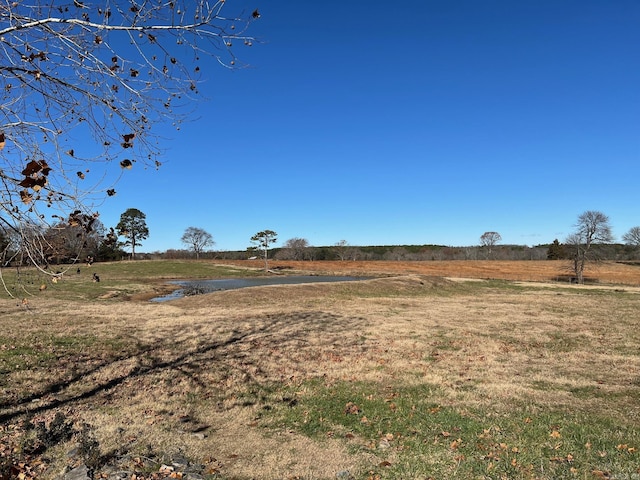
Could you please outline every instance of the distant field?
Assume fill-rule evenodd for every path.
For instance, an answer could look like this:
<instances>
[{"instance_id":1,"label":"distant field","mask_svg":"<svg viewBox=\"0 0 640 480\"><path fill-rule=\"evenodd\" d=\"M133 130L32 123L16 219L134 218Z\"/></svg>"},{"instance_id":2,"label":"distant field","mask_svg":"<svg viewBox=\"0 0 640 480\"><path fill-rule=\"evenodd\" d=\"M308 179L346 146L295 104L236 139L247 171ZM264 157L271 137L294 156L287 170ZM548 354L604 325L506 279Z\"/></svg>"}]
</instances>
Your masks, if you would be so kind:
<instances>
[{"instance_id":1,"label":"distant field","mask_svg":"<svg viewBox=\"0 0 640 480\"><path fill-rule=\"evenodd\" d=\"M565 272L563 264L552 262L273 262L283 270L383 276L358 282L257 287L195 296L160 304L143 300L161 291L167 279L257 275L262 264L218 262L147 261L100 264L64 275L62 280L40 292L36 286L47 279L32 277L37 290L24 305L19 299L0 299L0 478L56 479L63 470L86 463L93 471L93 478L202 478L210 480L289 479L319 480L474 479L542 480L571 479L631 479L640 477L640 349L638 267L608 264L588 273L603 283L584 287L548 280ZM198 467L197 476L184 473L185 458ZM99 284L90 281L94 269L101 277Z\"/></svg>"},{"instance_id":2,"label":"distant field","mask_svg":"<svg viewBox=\"0 0 640 480\"><path fill-rule=\"evenodd\" d=\"M569 279L572 275L570 269L570 262L566 261L426 261L422 262L384 261L324 261L318 262L270 261L270 267L287 267L303 270L342 273L373 274L415 274L463 278L500 279L530 281L555 281L559 279ZM586 280L592 282L616 284L640 285L640 264L633 265L611 262L590 264L585 272ZM259 268L263 267L264 261L218 261L223 263Z\"/></svg>"}]
</instances>

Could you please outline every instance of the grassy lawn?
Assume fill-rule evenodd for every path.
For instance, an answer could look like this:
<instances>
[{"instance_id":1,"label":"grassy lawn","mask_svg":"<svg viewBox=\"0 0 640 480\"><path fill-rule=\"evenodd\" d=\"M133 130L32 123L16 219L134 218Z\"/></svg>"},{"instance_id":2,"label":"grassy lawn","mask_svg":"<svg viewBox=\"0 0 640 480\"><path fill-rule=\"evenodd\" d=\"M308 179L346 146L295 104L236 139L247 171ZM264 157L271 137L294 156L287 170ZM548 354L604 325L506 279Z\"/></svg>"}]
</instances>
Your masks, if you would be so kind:
<instances>
[{"instance_id":1,"label":"grassy lawn","mask_svg":"<svg viewBox=\"0 0 640 480\"><path fill-rule=\"evenodd\" d=\"M151 297L167 291L167 281L179 279L203 279L265 275L262 270L254 268L227 266L204 261L156 260L149 261L98 263L89 266L85 264L55 268L51 270L63 272L62 281L58 281L49 274L40 272L34 269L25 269L20 272L9 270L3 272L6 289L0 292L0 298L9 298L9 293L18 299L35 297L42 298L89 300L100 298L128 298L136 295L150 293ZM100 277L100 282L93 282L93 273Z\"/></svg>"},{"instance_id":2,"label":"grassy lawn","mask_svg":"<svg viewBox=\"0 0 640 480\"><path fill-rule=\"evenodd\" d=\"M364 478L554 478L636 478L638 471L636 446L640 444L637 425L613 421L610 416L524 402L514 402L508 411L490 406L464 407L441 403L442 396L437 385L382 385L374 383L343 382L329 386L311 382L291 391L282 398L292 399L282 403L275 418L268 425L295 429L320 441L327 437L343 438L354 453L369 453L377 457L377 462L370 466ZM631 395L637 399L637 391Z\"/></svg>"},{"instance_id":3,"label":"grassy lawn","mask_svg":"<svg viewBox=\"0 0 640 480\"><path fill-rule=\"evenodd\" d=\"M0 477L12 471L39 478L53 478L71 461L67 453L77 445L94 447L80 449L98 477L115 457L137 458L137 478L164 478L160 461L181 454L202 465L204 478L395 479L640 479L640 293L630 288L585 288L567 285L520 284L508 281L455 281L415 274L346 283L259 287L197 296L161 304L134 300L168 278L214 278L262 273L208 263L163 261L102 264L65 274L62 280L30 295L27 309L12 299L0 300ZM100 284L88 280L94 269L101 277Z\"/></svg>"}]
</instances>

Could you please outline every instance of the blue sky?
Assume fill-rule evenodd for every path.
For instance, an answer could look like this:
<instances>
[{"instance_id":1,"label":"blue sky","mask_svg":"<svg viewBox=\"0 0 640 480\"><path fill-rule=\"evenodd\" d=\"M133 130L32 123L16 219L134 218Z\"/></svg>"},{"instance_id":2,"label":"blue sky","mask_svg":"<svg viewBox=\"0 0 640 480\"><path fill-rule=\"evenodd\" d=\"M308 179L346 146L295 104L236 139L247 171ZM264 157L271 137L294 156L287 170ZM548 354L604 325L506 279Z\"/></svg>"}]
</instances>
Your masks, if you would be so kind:
<instances>
[{"instance_id":1,"label":"blue sky","mask_svg":"<svg viewBox=\"0 0 640 480\"><path fill-rule=\"evenodd\" d=\"M250 30L262 43L235 51L251 67L230 71L211 64L201 91L208 101L199 103L192 121L171 132L161 170L128 170L117 191L99 210L105 227L114 226L127 208L137 208L146 214L150 235L140 250L149 252L184 247L179 240L187 226L201 227L213 235L217 250L245 250L254 233L267 228L279 233L279 245L293 237L304 237L313 245L331 245L343 239L354 245L435 244L460 246L478 244L483 231L499 231L504 243L533 245L567 237L581 212L596 209L609 215L616 238L640 223L638 184L640 173L640 3L636 1L574 0L471 0L343 1L227 0L229 10L260 8L261 17Z\"/></svg>"}]
</instances>

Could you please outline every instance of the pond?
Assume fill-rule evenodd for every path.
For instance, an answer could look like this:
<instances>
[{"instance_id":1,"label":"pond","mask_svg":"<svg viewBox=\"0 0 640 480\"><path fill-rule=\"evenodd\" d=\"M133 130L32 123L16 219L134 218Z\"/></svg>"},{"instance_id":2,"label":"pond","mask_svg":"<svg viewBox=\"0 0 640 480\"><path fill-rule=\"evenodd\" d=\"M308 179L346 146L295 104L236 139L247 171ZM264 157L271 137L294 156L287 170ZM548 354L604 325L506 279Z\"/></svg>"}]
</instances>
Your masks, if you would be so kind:
<instances>
[{"instance_id":1,"label":"pond","mask_svg":"<svg viewBox=\"0 0 640 480\"><path fill-rule=\"evenodd\" d=\"M170 282L181 287L168 295L154 298L150 301L159 302L178 299L187 296L195 294L201 294L227 290L259 286L294 284L315 283L338 282L364 280L372 277L336 276L323 276L308 275L304 276L285 276L212 279L175 281Z\"/></svg>"}]
</instances>

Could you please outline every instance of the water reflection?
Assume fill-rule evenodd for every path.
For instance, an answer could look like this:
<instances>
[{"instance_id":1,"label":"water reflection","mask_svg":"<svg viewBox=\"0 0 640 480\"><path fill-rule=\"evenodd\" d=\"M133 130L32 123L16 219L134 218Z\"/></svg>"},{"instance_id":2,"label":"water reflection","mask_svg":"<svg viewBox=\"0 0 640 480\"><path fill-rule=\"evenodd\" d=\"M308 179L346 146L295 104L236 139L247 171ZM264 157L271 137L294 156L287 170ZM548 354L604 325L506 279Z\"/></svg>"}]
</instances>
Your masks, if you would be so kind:
<instances>
[{"instance_id":1,"label":"water reflection","mask_svg":"<svg viewBox=\"0 0 640 480\"><path fill-rule=\"evenodd\" d=\"M182 287L168 295L152 299L151 301L158 302L166 301L181 298L190 294L199 294L250 287L272 285L337 282L363 280L371 277L337 276L320 276L309 275L305 276L286 276L264 277L235 278L208 280L175 281L171 283Z\"/></svg>"}]
</instances>

